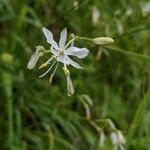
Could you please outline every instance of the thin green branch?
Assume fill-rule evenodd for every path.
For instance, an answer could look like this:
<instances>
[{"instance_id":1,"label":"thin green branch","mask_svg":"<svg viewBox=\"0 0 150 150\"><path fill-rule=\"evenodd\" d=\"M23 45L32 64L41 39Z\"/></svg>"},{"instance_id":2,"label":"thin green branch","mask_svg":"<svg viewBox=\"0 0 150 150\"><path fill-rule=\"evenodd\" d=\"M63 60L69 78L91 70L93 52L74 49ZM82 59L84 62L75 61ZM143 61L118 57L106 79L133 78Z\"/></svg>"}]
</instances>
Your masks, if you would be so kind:
<instances>
[{"instance_id":1,"label":"thin green branch","mask_svg":"<svg viewBox=\"0 0 150 150\"><path fill-rule=\"evenodd\" d=\"M142 28L131 29L125 33L122 33L124 34L114 36L113 39L116 39L121 38L125 36L133 34L139 32L146 30L149 30L150 28L149 24L148 26L140 27Z\"/></svg>"},{"instance_id":2,"label":"thin green branch","mask_svg":"<svg viewBox=\"0 0 150 150\"><path fill-rule=\"evenodd\" d=\"M126 55L129 55L141 58L150 60L150 56L140 54L133 52L127 51L123 49L117 47L111 46L105 46L105 48L106 48L113 51L119 52Z\"/></svg>"}]
</instances>

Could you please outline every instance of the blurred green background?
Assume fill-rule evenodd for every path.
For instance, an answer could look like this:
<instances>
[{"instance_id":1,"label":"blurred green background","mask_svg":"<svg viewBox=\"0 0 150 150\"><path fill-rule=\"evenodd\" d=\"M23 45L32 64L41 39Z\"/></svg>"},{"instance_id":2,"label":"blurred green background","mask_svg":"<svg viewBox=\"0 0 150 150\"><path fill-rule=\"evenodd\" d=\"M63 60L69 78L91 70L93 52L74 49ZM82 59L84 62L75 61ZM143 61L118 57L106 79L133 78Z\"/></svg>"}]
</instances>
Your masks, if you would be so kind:
<instances>
[{"instance_id":1,"label":"blurred green background","mask_svg":"<svg viewBox=\"0 0 150 150\"><path fill-rule=\"evenodd\" d=\"M111 141L110 134L110 127L101 122L99 124L94 120L104 120L107 118L111 119L117 129L121 130L126 139L127 149L142 150L150 150L150 112L148 103L150 100L149 91L150 75L150 54L149 50L150 36L150 1L146 0L48 0L0 0L0 90L0 149L25 150L98 150L113 150L114 146ZM53 32L57 41L60 33L65 26L68 30L68 35L72 33L91 38L102 36L112 37L116 42L112 45L103 47L97 46L87 42L79 41L74 44L79 47L85 47L90 50L90 54L84 60L77 60L84 69L78 70L70 66L71 76L76 93L71 97L67 97L66 86L66 80L61 65L59 67L52 84L48 84L48 75L42 79L37 78L43 72L36 67L34 70L27 70L27 64L31 56L35 51L35 46L40 45L49 48L41 29L44 26ZM98 126L105 135L105 142L102 144L100 140L101 135L97 128ZM40 60L39 66L45 60Z\"/></svg>"}]
</instances>

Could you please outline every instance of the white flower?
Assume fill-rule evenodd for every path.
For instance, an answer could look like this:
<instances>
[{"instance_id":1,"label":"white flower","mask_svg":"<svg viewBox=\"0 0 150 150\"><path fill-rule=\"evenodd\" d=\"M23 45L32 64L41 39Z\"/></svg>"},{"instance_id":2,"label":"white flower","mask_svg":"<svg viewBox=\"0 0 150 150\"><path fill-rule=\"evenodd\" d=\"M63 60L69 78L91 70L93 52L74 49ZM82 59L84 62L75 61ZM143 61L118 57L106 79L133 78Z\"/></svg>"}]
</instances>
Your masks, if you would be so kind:
<instances>
[{"instance_id":1,"label":"white flower","mask_svg":"<svg viewBox=\"0 0 150 150\"><path fill-rule=\"evenodd\" d=\"M58 44L54 41L53 36L53 34L47 29L43 27L42 30L46 38L48 43L51 45L51 49L49 50L45 50L45 48L41 46L38 46L35 52L31 57L27 66L28 69L33 69L35 66L40 56L42 56L47 53L52 53L51 57L44 63L38 68L40 69L49 65L50 64L51 64L49 68L48 68L46 72L39 76L40 78L44 76L55 66L55 67L53 70L53 71L50 76L49 81L51 83L54 76L57 70L59 63L60 62L64 64L64 67L63 67L66 78L67 86L67 92L68 96L70 96L74 94L74 90L73 85L71 79L69 70L67 69L67 65L71 65L75 67L76 68L82 68L79 64L72 60L69 56L75 56L81 59L86 57L88 55L89 51L88 49L84 48L78 48L74 46L74 40L77 39L77 36L73 36L71 40L66 44L67 38L67 31L66 27L65 30L64 28L60 35L60 39ZM51 62L52 61L54 62Z\"/></svg>"},{"instance_id":2,"label":"white flower","mask_svg":"<svg viewBox=\"0 0 150 150\"><path fill-rule=\"evenodd\" d=\"M61 33L60 37L59 44L56 43L53 38L53 34L47 29L43 27L43 29L42 30L47 40L47 41L52 47L51 53L53 54L57 61L62 63L65 65L63 66L70 65L71 65L77 68L83 68L80 65L68 57L69 56L75 56L81 59L86 57L88 55L89 51L88 49L84 48L79 48L72 46L71 45L68 49L69 44L72 44L68 42L66 46L67 36L67 31L66 27ZM73 43L73 40L72 41Z\"/></svg>"},{"instance_id":3,"label":"white flower","mask_svg":"<svg viewBox=\"0 0 150 150\"><path fill-rule=\"evenodd\" d=\"M120 148L122 150L124 150L124 146L122 145L124 145L126 141L125 142L125 137L123 135L121 131L117 130L117 131L111 133L110 137L111 137L112 142L115 146L115 148L116 150Z\"/></svg>"}]
</instances>

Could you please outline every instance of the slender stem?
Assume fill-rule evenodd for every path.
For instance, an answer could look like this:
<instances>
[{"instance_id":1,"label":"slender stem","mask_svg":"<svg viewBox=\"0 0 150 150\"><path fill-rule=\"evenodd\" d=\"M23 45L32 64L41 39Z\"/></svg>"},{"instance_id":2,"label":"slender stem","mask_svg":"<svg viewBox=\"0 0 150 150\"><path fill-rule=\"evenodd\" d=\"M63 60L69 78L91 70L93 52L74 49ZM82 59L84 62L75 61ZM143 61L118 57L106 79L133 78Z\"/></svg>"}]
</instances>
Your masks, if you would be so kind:
<instances>
[{"instance_id":1,"label":"slender stem","mask_svg":"<svg viewBox=\"0 0 150 150\"><path fill-rule=\"evenodd\" d=\"M45 50L44 53L50 53L52 51L50 50Z\"/></svg>"},{"instance_id":2,"label":"slender stem","mask_svg":"<svg viewBox=\"0 0 150 150\"><path fill-rule=\"evenodd\" d=\"M127 51L117 47L109 46L104 46L110 50L118 52L129 55L137 57L146 59L150 60L150 56L140 54L133 52Z\"/></svg>"},{"instance_id":3,"label":"slender stem","mask_svg":"<svg viewBox=\"0 0 150 150\"><path fill-rule=\"evenodd\" d=\"M7 125L8 137L7 142L8 140L8 145L9 149L11 146L12 148L14 135L13 130L13 106L12 91L12 78L11 74L5 71L3 72L2 73L3 85L3 89L5 93L5 95L7 102L6 106L7 114Z\"/></svg>"},{"instance_id":4,"label":"slender stem","mask_svg":"<svg viewBox=\"0 0 150 150\"><path fill-rule=\"evenodd\" d=\"M78 39L82 40L86 40L91 42L94 41L90 38L84 37L78 37Z\"/></svg>"},{"instance_id":5,"label":"slender stem","mask_svg":"<svg viewBox=\"0 0 150 150\"><path fill-rule=\"evenodd\" d=\"M86 40L92 42L92 39L90 38L77 36L76 37L70 40L66 45L64 49L66 49L71 43L77 39L84 40Z\"/></svg>"},{"instance_id":6,"label":"slender stem","mask_svg":"<svg viewBox=\"0 0 150 150\"><path fill-rule=\"evenodd\" d=\"M127 138L126 149L127 150L129 149L132 141L132 139L136 131L137 127L141 121L142 119L143 113L147 106L149 106L150 102L150 89L144 96L144 97L139 106L137 110L130 126L127 134Z\"/></svg>"},{"instance_id":7,"label":"slender stem","mask_svg":"<svg viewBox=\"0 0 150 150\"><path fill-rule=\"evenodd\" d=\"M56 65L52 74L54 76L57 70L59 65L59 60Z\"/></svg>"},{"instance_id":8,"label":"slender stem","mask_svg":"<svg viewBox=\"0 0 150 150\"><path fill-rule=\"evenodd\" d=\"M47 74L52 68L56 62L56 59L53 63L45 73L39 76L39 78L41 78Z\"/></svg>"},{"instance_id":9,"label":"slender stem","mask_svg":"<svg viewBox=\"0 0 150 150\"><path fill-rule=\"evenodd\" d=\"M113 37L114 39L121 38L125 36L129 35L142 31L149 30L150 28L150 26L149 25L139 28L135 28L128 31L127 32L120 35L117 35Z\"/></svg>"},{"instance_id":10,"label":"slender stem","mask_svg":"<svg viewBox=\"0 0 150 150\"><path fill-rule=\"evenodd\" d=\"M17 107L15 110L15 116L16 120L15 118L16 128L16 135L18 142L19 145L21 141L21 133L22 132L21 128L22 130L21 126L22 128L21 122L22 118L21 120L21 114L19 109Z\"/></svg>"},{"instance_id":11,"label":"slender stem","mask_svg":"<svg viewBox=\"0 0 150 150\"><path fill-rule=\"evenodd\" d=\"M70 40L66 45L64 49L66 49L72 42L78 38L77 35L76 37Z\"/></svg>"}]
</instances>

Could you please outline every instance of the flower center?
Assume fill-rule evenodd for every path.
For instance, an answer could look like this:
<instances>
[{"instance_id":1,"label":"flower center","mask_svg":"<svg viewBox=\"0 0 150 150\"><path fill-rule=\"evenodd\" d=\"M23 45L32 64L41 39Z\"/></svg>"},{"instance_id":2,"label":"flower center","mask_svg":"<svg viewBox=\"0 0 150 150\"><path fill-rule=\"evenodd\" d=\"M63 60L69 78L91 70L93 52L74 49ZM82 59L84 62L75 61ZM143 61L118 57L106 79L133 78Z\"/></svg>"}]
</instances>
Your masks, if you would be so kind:
<instances>
[{"instance_id":1,"label":"flower center","mask_svg":"<svg viewBox=\"0 0 150 150\"><path fill-rule=\"evenodd\" d=\"M63 48L60 52L60 55L64 55L64 51Z\"/></svg>"}]
</instances>

